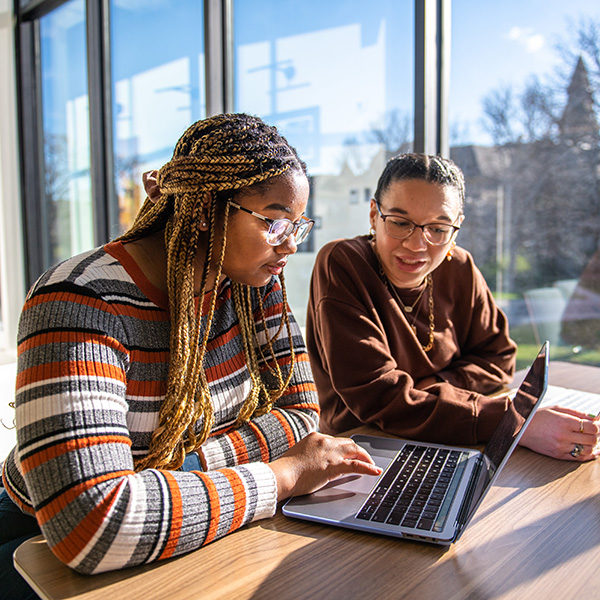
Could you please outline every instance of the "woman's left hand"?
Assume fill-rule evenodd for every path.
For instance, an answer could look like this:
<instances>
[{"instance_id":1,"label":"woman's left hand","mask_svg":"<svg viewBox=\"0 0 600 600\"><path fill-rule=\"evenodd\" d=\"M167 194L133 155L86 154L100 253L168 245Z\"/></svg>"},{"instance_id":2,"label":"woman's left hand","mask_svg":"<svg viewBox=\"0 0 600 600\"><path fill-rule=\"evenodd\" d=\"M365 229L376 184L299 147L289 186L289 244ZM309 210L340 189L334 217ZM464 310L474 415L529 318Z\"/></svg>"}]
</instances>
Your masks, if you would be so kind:
<instances>
[{"instance_id":1,"label":"woman's left hand","mask_svg":"<svg viewBox=\"0 0 600 600\"><path fill-rule=\"evenodd\" d=\"M600 423L592 417L576 410L555 406L540 408L536 413L520 440L520 444L542 454L558 459L579 461L581 462L596 459L600 451Z\"/></svg>"}]
</instances>

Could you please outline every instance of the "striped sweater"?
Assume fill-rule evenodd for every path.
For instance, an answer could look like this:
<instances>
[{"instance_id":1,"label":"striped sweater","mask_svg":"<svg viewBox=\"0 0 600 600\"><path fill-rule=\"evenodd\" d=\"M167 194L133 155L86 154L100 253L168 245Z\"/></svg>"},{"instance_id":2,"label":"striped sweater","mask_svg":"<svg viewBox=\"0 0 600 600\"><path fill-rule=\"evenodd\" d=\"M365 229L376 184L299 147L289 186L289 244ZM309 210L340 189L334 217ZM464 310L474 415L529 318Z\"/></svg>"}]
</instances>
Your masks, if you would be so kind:
<instances>
[{"instance_id":1,"label":"striped sweater","mask_svg":"<svg viewBox=\"0 0 600 600\"><path fill-rule=\"evenodd\" d=\"M95 573L171 557L196 549L252 521L275 514L277 489L274 473L266 464L318 426L318 404L310 366L298 324L291 319L297 361L290 386L271 411L234 430L234 421L252 385L228 281L220 288L204 364L210 387L215 419L211 435L202 447L208 471L133 470L133 458L146 454L165 393L169 359L169 318L167 297L147 280L121 243L112 243L63 262L45 273L28 293L19 326L16 404L17 444L4 463L3 478L8 494L25 512L34 513L51 548L59 559L81 573ZM270 337L278 330L284 298L276 278L261 290ZM286 329L273 344L280 365L289 365L290 351ZM259 342L266 340L260 312L256 311Z\"/></svg>"}]
</instances>

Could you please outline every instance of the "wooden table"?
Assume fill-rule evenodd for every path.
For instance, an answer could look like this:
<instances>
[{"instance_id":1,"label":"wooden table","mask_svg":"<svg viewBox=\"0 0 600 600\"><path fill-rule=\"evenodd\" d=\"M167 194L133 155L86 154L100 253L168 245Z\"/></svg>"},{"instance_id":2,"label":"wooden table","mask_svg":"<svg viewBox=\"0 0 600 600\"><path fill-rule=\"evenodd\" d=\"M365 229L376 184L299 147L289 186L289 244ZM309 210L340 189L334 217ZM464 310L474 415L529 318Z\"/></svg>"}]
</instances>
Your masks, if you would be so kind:
<instances>
[{"instance_id":1,"label":"wooden table","mask_svg":"<svg viewBox=\"0 0 600 600\"><path fill-rule=\"evenodd\" d=\"M206 547L179 558L95 576L80 576L58 561L40 536L18 547L14 557L16 567L43 598L89 600L125 597L129 600L177 599L336 599L371 598L463 600L470 599L600 599L600 460L583 464L550 459L518 447L459 542L448 548L389 538L288 519L279 510L273 519L258 521ZM600 390L600 369L552 362L549 382L594 391Z\"/></svg>"}]
</instances>

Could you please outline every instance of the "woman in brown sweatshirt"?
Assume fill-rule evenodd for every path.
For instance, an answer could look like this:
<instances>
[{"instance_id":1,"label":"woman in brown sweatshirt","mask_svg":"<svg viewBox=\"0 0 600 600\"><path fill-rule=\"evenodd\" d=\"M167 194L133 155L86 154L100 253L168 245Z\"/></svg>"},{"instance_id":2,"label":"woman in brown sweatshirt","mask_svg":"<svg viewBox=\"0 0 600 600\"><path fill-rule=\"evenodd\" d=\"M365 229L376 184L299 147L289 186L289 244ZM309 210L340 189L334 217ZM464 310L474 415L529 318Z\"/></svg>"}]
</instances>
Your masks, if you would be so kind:
<instances>
[{"instance_id":1,"label":"woman in brown sweatshirt","mask_svg":"<svg viewBox=\"0 0 600 600\"><path fill-rule=\"evenodd\" d=\"M455 163L437 156L406 154L391 159L381 176L370 209L371 235L330 242L319 251L312 278L307 321L307 342L321 406L321 431L336 434L367 423L391 434L440 443L474 444L487 441L510 402L506 395L494 398L487 396L513 379L517 345L509 338L507 318L496 305L488 286L469 253L456 246L456 237L463 219L464 177ZM596 457L599 427L584 414L566 409L540 409L520 442L534 450L559 458L571 459L574 444L584 445L578 461Z\"/></svg>"}]
</instances>

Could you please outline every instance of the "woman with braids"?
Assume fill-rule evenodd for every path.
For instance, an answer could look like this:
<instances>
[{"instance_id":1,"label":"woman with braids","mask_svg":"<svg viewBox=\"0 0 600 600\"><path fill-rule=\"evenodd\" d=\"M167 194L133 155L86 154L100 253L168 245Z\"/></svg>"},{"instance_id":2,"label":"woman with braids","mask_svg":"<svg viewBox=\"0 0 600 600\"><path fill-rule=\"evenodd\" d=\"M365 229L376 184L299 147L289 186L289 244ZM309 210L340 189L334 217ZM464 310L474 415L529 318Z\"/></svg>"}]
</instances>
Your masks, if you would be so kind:
<instances>
[{"instance_id":1,"label":"woman with braids","mask_svg":"<svg viewBox=\"0 0 600 600\"><path fill-rule=\"evenodd\" d=\"M310 190L304 164L277 130L248 115L219 115L193 124L177 143L172 160L158 171L156 194L146 200L132 228L118 240L73 258L45 272L29 292L20 320L16 415L18 444L4 464L0 519L3 539L1 593L11 598L26 597L26 591L9 588L19 578L9 564L15 545L41 530L54 554L80 573L96 573L180 555L208 543L252 521L274 515L277 501L314 490L344 473L380 473L367 454L349 440L317 433L318 404L307 355L297 323L288 309L282 272L287 260L310 231L313 222L303 216Z\"/></svg>"},{"instance_id":2,"label":"woman with braids","mask_svg":"<svg viewBox=\"0 0 600 600\"><path fill-rule=\"evenodd\" d=\"M517 346L509 337L507 319L496 305L488 286L469 253L456 246L456 237L463 221L464 183L462 171L451 161L435 155L405 154L391 158L381 175L370 208L370 235L328 243L319 253L313 273L307 323L307 344L321 405L321 430L331 434L346 431L366 423L389 433L418 440L458 444L474 444L487 441L507 408L508 396L488 397L513 378ZM583 413L555 407L539 409L520 442L525 446L557 458L582 461L598 456L599 425ZM352 352L340 352L344 348L353 348Z\"/></svg>"}]
</instances>

